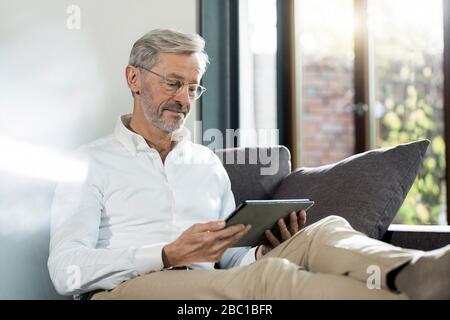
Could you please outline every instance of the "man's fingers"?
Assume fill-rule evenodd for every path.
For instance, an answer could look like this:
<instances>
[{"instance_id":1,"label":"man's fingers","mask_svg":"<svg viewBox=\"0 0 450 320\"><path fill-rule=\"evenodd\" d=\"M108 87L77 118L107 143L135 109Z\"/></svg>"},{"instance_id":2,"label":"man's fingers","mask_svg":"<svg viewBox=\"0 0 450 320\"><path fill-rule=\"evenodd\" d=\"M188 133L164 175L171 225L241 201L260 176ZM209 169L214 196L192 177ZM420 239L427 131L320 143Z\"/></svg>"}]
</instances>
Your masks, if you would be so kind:
<instances>
[{"instance_id":1,"label":"man's fingers","mask_svg":"<svg viewBox=\"0 0 450 320\"><path fill-rule=\"evenodd\" d=\"M290 222L289 223L289 230L292 236L293 235L297 232L298 232L299 228L299 223L298 225L299 220L295 211L294 211L290 213L289 218Z\"/></svg>"},{"instance_id":2,"label":"man's fingers","mask_svg":"<svg viewBox=\"0 0 450 320\"><path fill-rule=\"evenodd\" d=\"M242 224L237 224L239 225L233 225L226 228L222 230L217 231L214 233L214 237L215 235L219 241L220 240L226 239L233 236L242 231L245 229L246 225Z\"/></svg>"},{"instance_id":3,"label":"man's fingers","mask_svg":"<svg viewBox=\"0 0 450 320\"><path fill-rule=\"evenodd\" d=\"M281 238L284 241L290 238L291 236L291 234L287 228L287 227L283 219L279 219L281 220L278 220L278 226L280 230Z\"/></svg>"},{"instance_id":4,"label":"man's fingers","mask_svg":"<svg viewBox=\"0 0 450 320\"><path fill-rule=\"evenodd\" d=\"M218 221L210 221L212 222L194 224L191 228L192 228L192 231L196 232L215 231L223 229L225 226L225 221L221 220L216 220Z\"/></svg>"},{"instance_id":5,"label":"man's fingers","mask_svg":"<svg viewBox=\"0 0 450 320\"><path fill-rule=\"evenodd\" d=\"M266 237L270 243L273 247L277 247L280 243L280 242L273 234L270 230L266 230L265 233Z\"/></svg>"},{"instance_id":6,"label":"man's fingers","mask_svg":"<svg viewBox=\"0 0 450 320\"><path fill-rule=\"evenodd\" d=\"M305 210L301 210L298 214L299 228L300 229L301 229L305 226L306 222L306 212Z\"/></svg>"},{"instance_id":7,"label":"man's fingers","mask_svg":"<svg viewBox=\"0 0 450 320\"><path fill-rule=\"evenodd\" d=\"M221 240L222 240L219 246L220 250L231 246L241 239L251 228L251 225L245 225L245 227L241 229L239 229L239 231L226 238L222 238ZM232 227L227 228L228 229Z\"/></svg>"}]
</instances>

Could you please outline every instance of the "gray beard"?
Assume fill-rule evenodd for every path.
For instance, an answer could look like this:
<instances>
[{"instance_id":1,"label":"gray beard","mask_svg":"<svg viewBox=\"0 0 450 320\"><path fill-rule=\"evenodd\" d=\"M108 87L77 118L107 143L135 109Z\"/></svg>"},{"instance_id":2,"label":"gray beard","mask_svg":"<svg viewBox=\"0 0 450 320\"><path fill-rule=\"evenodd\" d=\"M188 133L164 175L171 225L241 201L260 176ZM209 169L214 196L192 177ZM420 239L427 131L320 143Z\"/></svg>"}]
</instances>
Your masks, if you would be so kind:
<instances>
[{"instance_id":1,"label":"gray beard","mask_svg":"<svg viewBox=\"0 0 450 320\"><path fill-rule=\"evenodd\" d=\"M188 115L187 108L176 104L169 104L163 105L158 111L158 107L154 107L153 102L150 96L145 90L141 90L141 99L143 112L145 117L147 121L151 122L154 126L164 132L171 133L177 130L182 126L183 126ZM163 117L163 112L167 109L179 110L185 112L185 116L181 120L177 121L165 121Z\"/></svg>"}]
</instances>

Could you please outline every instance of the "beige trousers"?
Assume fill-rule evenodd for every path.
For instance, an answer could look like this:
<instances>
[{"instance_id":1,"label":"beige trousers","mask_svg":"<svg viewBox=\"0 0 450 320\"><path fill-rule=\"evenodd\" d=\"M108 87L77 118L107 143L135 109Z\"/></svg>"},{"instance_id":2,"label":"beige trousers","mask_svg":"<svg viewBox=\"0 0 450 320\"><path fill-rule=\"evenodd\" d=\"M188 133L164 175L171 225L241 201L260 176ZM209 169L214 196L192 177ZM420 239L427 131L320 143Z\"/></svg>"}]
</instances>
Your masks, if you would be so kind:
<instances>
[{"instance_id":1,"label":"beige trousers","mask_svg":"<svg viewBox=\"0 0 450 320\"><path fill-rule=\"evenodd\" d=\"M368 237L354 230L346 220L337 216L329 216L303 229L274 249L261 259L249 265L225 270L174 270L155 272L133 278L120 284L114 290L97 293L92 299L263 299L405 299L406 295L390 292L386 285L386 273L411 260L417 251L402 249Z\"/></svg>"}]
</instances>

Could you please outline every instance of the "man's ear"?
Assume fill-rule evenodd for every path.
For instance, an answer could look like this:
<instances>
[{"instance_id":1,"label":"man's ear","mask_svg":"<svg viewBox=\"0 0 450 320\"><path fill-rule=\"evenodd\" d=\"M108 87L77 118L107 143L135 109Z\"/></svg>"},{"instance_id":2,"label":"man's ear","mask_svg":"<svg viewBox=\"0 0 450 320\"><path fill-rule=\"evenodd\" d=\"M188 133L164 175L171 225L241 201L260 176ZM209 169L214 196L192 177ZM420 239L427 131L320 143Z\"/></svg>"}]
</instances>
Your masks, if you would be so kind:
<instances>
[{"instance_id":1,"label":"man's ear","mask_svg":"<svg viewBox=\"0 0 450 320\"><path fill-rule=\"evenodd\" d=\"M141 90L141 74L138 68L130 65L126 66L125 74L127 82L128 85L133 94L135 94L139 95Z\"/></svg>"}]
</instances>

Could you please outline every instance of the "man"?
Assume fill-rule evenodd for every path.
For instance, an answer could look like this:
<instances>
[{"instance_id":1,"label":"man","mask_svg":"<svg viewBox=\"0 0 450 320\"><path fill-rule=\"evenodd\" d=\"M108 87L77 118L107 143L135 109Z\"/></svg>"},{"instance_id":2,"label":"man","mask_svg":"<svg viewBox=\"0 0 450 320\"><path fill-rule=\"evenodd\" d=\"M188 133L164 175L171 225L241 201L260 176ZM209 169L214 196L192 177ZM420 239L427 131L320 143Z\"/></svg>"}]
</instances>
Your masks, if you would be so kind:
<instances>
[{"instance_id":1,"label":"man","mask_svg":"<svg viewBox=\"0 0 450 320\"><path fill-rule=\"evenodd\" d=\"M208 63L201 36L166 30L153 30L134 43L126 71L126 78L134 99L133 114L120 117L113 134L81 147L78 153L89 165L88 177L82 183L60 184L56 191L53 205L49 266L50 276L57 290L62 294L94 293L93 299L310 299L381 298L385 299L408 298L450 298L450 246L427 253L398 248L370 238L354 230L343 218L331 216L304 228L306 212L290 213L288 225L279 220L281 238L277 239L270 231L266 233L270 246L231 248L251 227L240 225L225 228L224 220L235 207L229 179L219 159L207 148L189 141L189 134L183 125L195 101L205 90L199 83ZM380 269L381 290L371 290L366 284L370 265ZM213 269L217 261L221 269Z\"/></svg>"}]
</instances>

